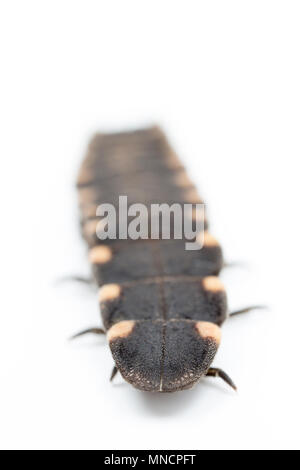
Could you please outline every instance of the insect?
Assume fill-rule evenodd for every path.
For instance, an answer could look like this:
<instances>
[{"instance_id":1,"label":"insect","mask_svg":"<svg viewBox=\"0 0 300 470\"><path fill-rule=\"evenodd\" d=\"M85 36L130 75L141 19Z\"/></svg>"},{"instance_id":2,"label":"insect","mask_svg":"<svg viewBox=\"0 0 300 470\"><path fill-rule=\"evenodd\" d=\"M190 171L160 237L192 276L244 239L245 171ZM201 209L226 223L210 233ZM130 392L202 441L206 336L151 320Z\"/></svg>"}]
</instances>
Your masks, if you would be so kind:
<instances>
[{"instance_id":1,"label":"insect","mask_svg":"<svg viewBox=\"0 0 300 470\"><path fill-rule=\"evenodd\" d=\"M81 230L89 248L89 258L95 280L100 289L100 306L104 328L91 328L74 336L77 337L87 333L106 334L115 364L111 378L119 371L125 380L140 390L158 392L172 392L192 388L203 376L220 377L235 390L235 385L226 372L211 366L221 341L221 326L228 316L228 309L225 289L218 276L224 264L221 247L209 231L207 221L204 221L204 239L202 249L190 251L184 250L184 240L168 239L125 240L121 239L100 241L97 235L97 226L99 219L96 214L96 208L101 202L116 204L120 194L126 195L130 203L141 203L148 207L154 203L202 203L195 188L189 179L181 163L160 128L153 127L137 131L112 134L98 134L92 140L80 170L77 183L81 216ZM249 311L253 307L231 313L233 315Z\"/></svg>"}]
</instances>

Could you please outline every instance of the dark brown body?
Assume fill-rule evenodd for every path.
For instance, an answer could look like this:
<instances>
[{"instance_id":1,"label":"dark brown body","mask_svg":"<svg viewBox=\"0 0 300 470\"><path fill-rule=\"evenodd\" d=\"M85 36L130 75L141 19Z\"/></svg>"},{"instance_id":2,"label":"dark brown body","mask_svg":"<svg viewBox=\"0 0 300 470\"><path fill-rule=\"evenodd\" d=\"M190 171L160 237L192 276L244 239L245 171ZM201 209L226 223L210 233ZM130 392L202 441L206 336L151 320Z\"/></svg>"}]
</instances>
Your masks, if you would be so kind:
<instances>
[{"instance_id":1,"label":"dark brown body","mask_svg":"<svg viewBox=\"0 0 300 470\"><path fill-rule=\"evenodd\" d=\"M216 353L220 340L220 326L226 318L227 310L226 294L217 276L223 265L221 248L207 230L207 221L203 249L194 251L185 251L185 240L112 240L100 241L96 235L96 227L99 220L96 216L96 207L103 202L117 205L119 195L128 195L128 204L142 203L149 207L151 203L197 203L201 202L196 190L160 129L152 128L140 131L117 134L97 135L92 141L79 173L78 184L82 232L89 246L89 254L95 279L101 289L100 297L102 317L116 366L126 380L140 390L169 392L189 388L206 374Z\"/></svg>"}]
</instances>

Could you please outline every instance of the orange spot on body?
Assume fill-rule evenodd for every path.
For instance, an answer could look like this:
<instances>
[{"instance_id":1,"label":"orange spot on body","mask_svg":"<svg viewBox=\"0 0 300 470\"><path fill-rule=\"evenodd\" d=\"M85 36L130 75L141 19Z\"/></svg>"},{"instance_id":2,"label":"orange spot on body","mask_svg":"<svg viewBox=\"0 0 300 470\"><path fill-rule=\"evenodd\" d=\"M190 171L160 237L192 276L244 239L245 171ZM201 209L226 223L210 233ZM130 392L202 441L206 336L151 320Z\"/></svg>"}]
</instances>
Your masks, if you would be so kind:
<instances>
[{"instance_id":1,"label":"orange spot on body","mask_svg":"<svg viewBox=\"0 0 300 470\"><path fill-rule=\"evenodd\" d=\"M217 240L207 231L203 231L205 232L201 232L197 235L197 239L198 243L205 247L215 247L219 246L219 244Z\"/></svg>"},{"instance_id":2,"label":"orange spot on body","mask_svg":"<svg viewBox=\"0 0 300 470\"><path fill-rule=\"evenodd\" d=\"M197 322L196 324L196 328L201 337L205 339L211 339L217 343L217 345L219 345L221 340L221 329L216 325L210 322Z\"/></svg>"},{"instance_id":3,"label":"orange spot on body","mask_svg":"<svg viewBox=\"0 0 300 470\"><path fill-rule=\"evenodd\" d=\"M110 301L115 299L119 297L121 293L121 289L119 285L117 284L106 284L108 285L104 285L100 290L99 298L100 302Z\"/></svg>"},{"instance_id":4,"label":"orange spot on body","mask_svg":"<svg viewBox=\"0 0 300 470\"><path fill-rule=\"evenodd\" d=\"M108 262L112 259L112 251L109 247L101 245L94 247L89 251L89 259L92 264L104 264Z\"/></svg>"},{"instance_id":5,"label":"orange spot on body","mask_svg":"<svg viewBox=\"0 0 300 470\"><path fill-rule=\"evenodd\" d=\"M119 322L114 325L108 330L107 337L109 342L110 342L117 338L124 338L128 336L129 336L132 331L136 321L130 320L126 321L123 321Z\"/></svg>"},{"instance_id":6,"label":"orange spot on body","mask_svg":"<svg viewBox=\"0 0 300 470\"><path fill-rule=\"evenodd\" d=\"M215 292L225 291L224 285L223 284L220 279L216 276L208 276L204 278L203 278L202 282L204 289L208 291Z\"/></svg>"}]
</instances>

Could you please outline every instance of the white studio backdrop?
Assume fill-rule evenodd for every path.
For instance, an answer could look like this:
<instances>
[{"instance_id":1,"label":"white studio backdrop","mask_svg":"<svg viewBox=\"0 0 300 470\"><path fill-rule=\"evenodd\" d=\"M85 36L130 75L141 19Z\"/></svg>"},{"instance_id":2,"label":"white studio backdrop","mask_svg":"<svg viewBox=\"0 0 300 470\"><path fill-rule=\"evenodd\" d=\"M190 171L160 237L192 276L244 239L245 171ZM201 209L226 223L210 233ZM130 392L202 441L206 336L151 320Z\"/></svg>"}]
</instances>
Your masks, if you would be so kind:
<instances>
[{"instance_id":1,"label":"white studio backdrop","mask_svg":"<svg viewBox=\"0 0 300 470\"><path fill-rule=\"evenodd\" d=\"M1 138L0 145L2 223L1 254L0 403L0 446L4 448L189 449L299 448L299 243L299 142L300 76L299 57L300 35L300 4L296 1L109 1L12 1L1 1L0 22L1 74L0 101ZM212 233L221 241L228 262L241 262L244 266L225 270L222 274L232 309L259 303L267 304L270 309L235 318L224 324L222 344L214 365L224 368L240 388L237 395L216 379L203 380L194 390L170 395L147 395L133 389L118 377L113 385L108 381L113 362L104 338L85 338L71 345L67 340L72 333L100 322L96 292L83 286L55 283L63 275L89 273L85 246L79 235L74 183L77 169L91 134L98 130L114 130L146 125L155 122L163 126L206 202Z\"/></svg>"}]
</instances>

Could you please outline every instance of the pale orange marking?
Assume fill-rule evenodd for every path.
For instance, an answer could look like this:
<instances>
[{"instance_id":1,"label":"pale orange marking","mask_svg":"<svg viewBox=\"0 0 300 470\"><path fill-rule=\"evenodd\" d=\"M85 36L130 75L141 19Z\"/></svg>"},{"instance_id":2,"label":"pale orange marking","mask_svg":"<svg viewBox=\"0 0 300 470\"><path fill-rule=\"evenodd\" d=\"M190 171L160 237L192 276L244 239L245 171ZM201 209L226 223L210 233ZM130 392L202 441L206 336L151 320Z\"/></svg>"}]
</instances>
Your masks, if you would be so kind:
<instances>
[{"instance_id":1,"label":"pale orange marking","mask_svg":"<svg viewBox=\"0 0 300 470\"><path fill-rule=\"evenodd\" d=\"M175 174L175 183L178 185L183 187L191 185L192 183L190 179L185 171L178 172L180 173Z\"/></svg>"},{"instance_id":2,"label":"pale orange marking","mask_svg":"<svg viewBox=\"0 0 300 470\"><path fill-rule=\"evenodd\" d=\"M104 218L103 220L89 220L85 222L83 227L83 231L86 236L90 236L97 235L100 240L100 235L103 231L107 224L107 222Z\"/></svg>"},{"instance_id":3,"label":"pale orange marking","mask_svg":"<svg viewBox=\"0 0 300 470\"><path fill-rule=\"evenodd\" d=\"M79 189L79 193L78 194L79 198L79 202L82 203L88 202L92 200L93 201L96 196L97 193L96 193L94 188L89 188L83 188Z\"/></svg>"},{"instance_id":4,"label":"pale orange marking","mask_svg":"<svg viewBox=\"0 0 300 470\"><path fill-rule=\"evenodd\" d=\"M202 245L206 247L214 247L219 246L219 244L217 240L207 231L204 231L204 234L203 232L198 234L197 237L197 241Z\"/></svg>"},{"instance_id":5,"label":"pale orange marking","mask_svg":"<svg viewBox=\"0 0 300 470\"><path fill-rule=\"evenodd\" d=\"M77 185L84 184L90 181L93 176L93 175L90 169L85 166L87 165L82 165L77 180Z\"/></svg>"},{"instance_id":6,"label":"pale orange marking","mask_svg":"<svg viewBox=\"0 0 300 470\"><path fill-rule=\"evenodd\" d=\"M202 282L204 289L212 292L216 292L225 291L224 285L223 284L217 276L208 276L204 278L203 278Z\"/></svg>"},{"instance_id":7,"label":"pale orange marking","mask_svg":"<svg viewBox=\"0 0 300 470\"><path fill-rule=\"evenodd\" d=\"M108 284L103 286L100 290L99 297L100 302L110 301L115 299L119 297L121 293L121 287L117 284Z\"/></svg>"},{"instance_id":8,"label":"pale orange marking","mask_svg":"<svg viewBox=\"0 0 300 470\"><path fill-rule=\"evenodd\" d=\"M184 197L186 201L186 202L191 203L202 203L202 201L199 196L198 192L195 187L187 190Z\"/></svg>"},{"instance_id":9,"label":"pale orange marking","mask_svg":"<svg viewBox=\"0 0 300 470\"><path fill-rule=\"evenodd\" d=\"M82 214L87 218L90 217L95 217L97 215L96 211L98 206L94 204L88 204L90 205L83 206L81 209Z\"/></svg>"},{"instance_id":10,"label":"pale orange marking","mask_svg":"<svg viewBox=\"0 0 300 470\"><path fill-rule=\"evenodd\" d=\"M92 235L96 234L97 224L98 226L99 220L88 220L88 221L84 223L84 227L83 230L86 235Z\"/></svg>"},{"instance_id":11,"label":"pale orange marking","mask_svg":"<svg viewBox=\"0 0 300 470\"><path fill-rule=\"evenodd\" d=\"M202 322L202 321L196 323L196 327L198 332L202 338L207 339L211 338L213 340L219 345L221 340L221 329L216 325L210 322Z\"/></svg>"},{"instance_id":12,"label":"pale orange marking","mask_svg":"<svg viewBox=\"0 0 300 470\"><path fill-rule=\"evenodd\" d=\"M112 259L112 251L109 247L101 245L94 247L89 251L89 259L92 264L104 264L108 262Z\"/></svg>"},{"instance_id":13,"label":"pale orange marking","mask_svg":"<svg viewBox=\"0 0 300 470\"><path fill-rule=\"evenodd\" d=\"M129 336L132 331L135 324L135 321L129 320L127 321L123 321L119 322L114 325L108 330L107 337L109 342L110 342L116 338L124 338L128 336Z\"/></svg>"},{"instance_id":14,"label":"pale orange marking","mask_svg":"<svg viewBox=\"0 0 300 470\"><path fill-rule=\"evenodd\" d=\"M205 213L205 209L203 208L197 209L196 207L192 207L192 210L191 217L193 221L200 220L206 220ZM205 233L207 233L206 231Z\"/></svg>"}]
</instances>

